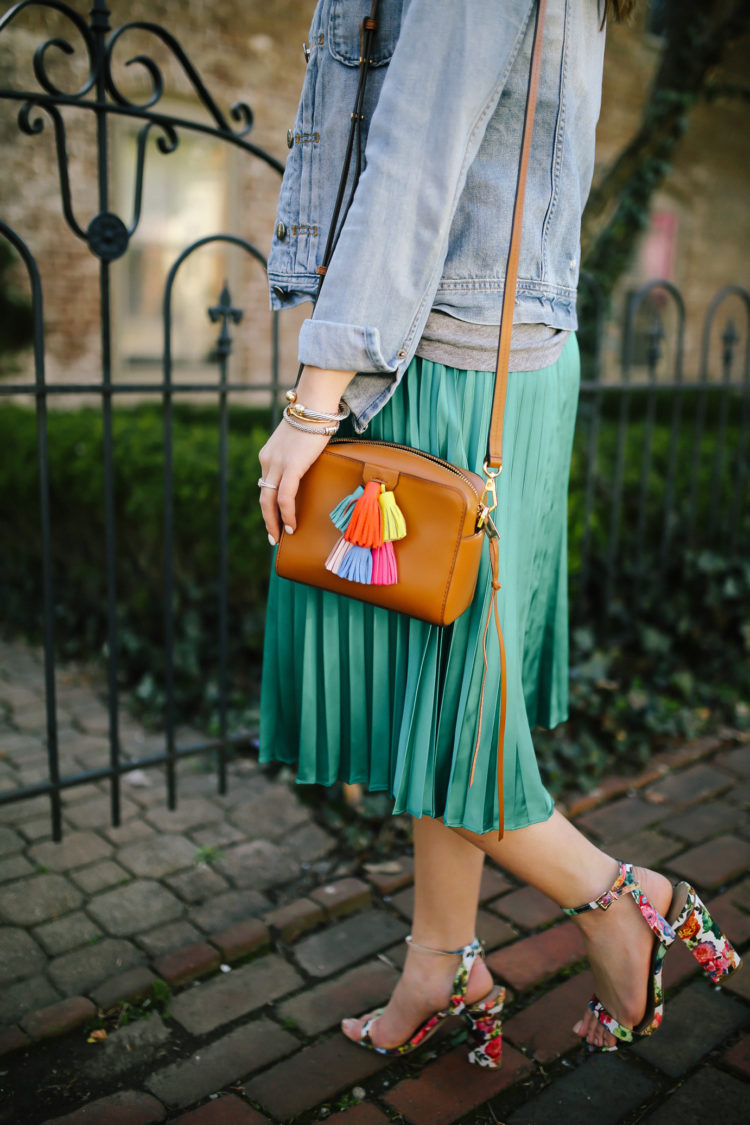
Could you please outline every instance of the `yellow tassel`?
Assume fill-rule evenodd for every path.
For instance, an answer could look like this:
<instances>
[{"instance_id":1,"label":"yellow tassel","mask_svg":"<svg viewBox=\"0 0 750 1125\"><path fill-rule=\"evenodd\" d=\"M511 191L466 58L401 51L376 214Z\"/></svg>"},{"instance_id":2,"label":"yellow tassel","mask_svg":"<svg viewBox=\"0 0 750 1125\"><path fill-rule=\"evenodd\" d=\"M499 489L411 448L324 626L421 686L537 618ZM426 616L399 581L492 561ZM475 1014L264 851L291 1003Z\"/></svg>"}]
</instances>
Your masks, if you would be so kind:
<instances>
[{"instance_id":1,"label":"yellow tassel","mask_svg":"<svg viewBox=\"0 0 750 1125\"><path fill-rule=\"evenodd\" d=\"M381 491L378 498L382 514L383 532L383 542L400 540L406 536L406 526L403 514L397 504L393 491L386 491L385 486L381 486Z\"/></svg>"}]
</instances>

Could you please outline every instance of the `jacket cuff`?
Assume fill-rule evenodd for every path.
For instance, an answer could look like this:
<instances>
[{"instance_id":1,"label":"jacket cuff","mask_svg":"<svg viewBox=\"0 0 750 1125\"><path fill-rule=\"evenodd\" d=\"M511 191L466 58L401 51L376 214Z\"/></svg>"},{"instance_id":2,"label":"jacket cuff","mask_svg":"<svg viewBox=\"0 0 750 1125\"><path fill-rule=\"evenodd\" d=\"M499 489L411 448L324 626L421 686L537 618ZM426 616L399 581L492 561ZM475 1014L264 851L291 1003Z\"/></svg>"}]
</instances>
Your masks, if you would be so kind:
<instances>
[{"instance_id":1,"label":"jacket cuff","mask_svg":"<svg viewBox=\"0 0 750 1125\"><path fill-rule=\"evenodd\" d=\"M397 364L389 364L382 354L380 331L375 327L343 324L312 319L303 322L299 337L298 360L302 364L333 370L394 374Z\"/></svg>"}]
</instances>

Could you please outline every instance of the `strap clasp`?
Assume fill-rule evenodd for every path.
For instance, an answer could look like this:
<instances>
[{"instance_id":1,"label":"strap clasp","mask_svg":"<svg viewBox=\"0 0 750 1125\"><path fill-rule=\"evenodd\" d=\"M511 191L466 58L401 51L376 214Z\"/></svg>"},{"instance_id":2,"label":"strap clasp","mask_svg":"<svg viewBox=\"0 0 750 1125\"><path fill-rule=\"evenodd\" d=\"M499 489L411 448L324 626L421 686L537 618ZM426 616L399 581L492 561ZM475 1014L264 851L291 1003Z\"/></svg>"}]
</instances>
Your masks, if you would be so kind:
<instances>
[{"instance_id":1,"label":"strap clasp","mask_svg":"<svg viewBox=\"0 0 750 1125\"><path fill-rule=\"evenodd\" d=\"M497 537L497 531L490 517L491 513L496 510L498 502L496 484L496 479L502 470L502 466L493 472L486 460L483 465L483 470L486 480L480 500L480 509L477 527L480 529L486 526L486 529L492 537Z\"/></svg>"}]
</instances>

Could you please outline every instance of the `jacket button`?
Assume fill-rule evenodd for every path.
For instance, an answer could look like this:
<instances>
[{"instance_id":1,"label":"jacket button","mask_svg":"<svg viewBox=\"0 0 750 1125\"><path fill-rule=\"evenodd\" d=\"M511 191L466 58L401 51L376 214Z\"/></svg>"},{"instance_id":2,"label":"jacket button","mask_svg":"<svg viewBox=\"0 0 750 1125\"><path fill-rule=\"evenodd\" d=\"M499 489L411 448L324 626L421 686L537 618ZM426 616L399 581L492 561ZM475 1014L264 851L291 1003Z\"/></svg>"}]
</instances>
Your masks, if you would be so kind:
<instances>
[{"instance_id":1,"label":"jacket button","mask_svg":"<svg viewBox=\"0 0 750 1125\"><path fill-rule=\"evenodd\" d=\"M406 350L402 349L397 354L400 359L406 358L407 353Z\"/></svg>"},{"instance_id":2,"label":"jacket button","mask_svg":"<svg viewBox=\"0 0 750 1125\"><path fill-rule=\"evenodd\" d=\"M287 229L284 223L281 220L276 227L276 236L279 241L283 241L286 237L287 233Z\"/></svg>"},{"instance_id":3,"label":"jacket button","mask_svg":"<svg viewBox=\"0 0 750 1125\"><path fill-rule=\"evenodd\" d=\"M291 149L294 144L294 133L292 129L287 129L286 139L288 148Z\"/></svg>"},{"instance_id":4,"label":"jacket button","mask_svg":"<svg viewBox=\"0 0 750 1125\"><path fill-rule=\"evenodd\" d=\"M282 287L278 285L274 285L273 288L274 295L280 300L284 299L287 295L287 291Z\"/></svg>"}]
</instances>

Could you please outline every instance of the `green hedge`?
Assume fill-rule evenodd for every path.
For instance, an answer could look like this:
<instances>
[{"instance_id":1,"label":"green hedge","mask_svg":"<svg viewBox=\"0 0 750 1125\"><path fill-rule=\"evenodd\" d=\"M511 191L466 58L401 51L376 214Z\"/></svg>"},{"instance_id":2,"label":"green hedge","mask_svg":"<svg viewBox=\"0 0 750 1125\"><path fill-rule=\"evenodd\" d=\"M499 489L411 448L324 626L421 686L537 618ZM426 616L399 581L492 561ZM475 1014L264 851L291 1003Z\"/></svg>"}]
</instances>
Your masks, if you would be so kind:
<instances>
[{"instance_id":1,"label":"green hedge","mask_svg":"<svg viewBox=\"0 0 750 1125\"><path fill-rule=\"evenodd\" d=\"M142 407L114 412L113 440L117 594L123 683L138 688L145 702L159 710L163 667L164 436L161 411L156 407ZM102 652L106 637L106 572L104 482L101 413L93 410L50 414L48 432L50 492L57 642L63 656L87 657ZM174 494L174 597L179 706L184 714L199 705L216 666L218 622L219 522L218 430L216 409L175 408L173 434ZM41 546L35 418L28 410L10 406L0 409L0 525L4 528L0 553L0 583L3 621L34 636L41 628ZM257 502L258 452L267 434L267 413L232 411L229 444L229 598L233 665L250 675L261 646L264 598L269 556L267 539Z\"/></svg>"},{"instance_id":2,"label":"green hedge","mask_svg":"<svg viewBox=\"0 0 750 1125\"><path fill-rule=\"evenodd\" d=\"M709 441L701 460L696 549L677 548L671 554L666 581L657 572L670 437L669 412L661 405L655 428L643 567L636 569L635 526L644 435L641 403L633 403L628 437L617 601L606 631L602 629L599 608L612 498L611 483L617 443L617 404L604 404L598 449L599 476L592 522L587 627L574 629L571 721L553 736L541 735L543 772L555 790L592 782L614 763L639 764L659 745L727 723L745 725L750 717L750 532L747 509L736 532L738 548L730 558L707 543L713 464ZM164 701L163 422L159 406L141 406L114 412L114 457L117 591L121 682L155 721L162 717ZM216 409L181 406L174 410L174 564L175 652L178 715L210 726L215 723L219 558L218 419ZM51 413L49 447L56 639L62 656L90 658L106 650L106 572L102 424L99 410ZM229 428L229 569L231 721L245 722L257 692L269 550L257 503L258 452L267 434L268 413L233 408ZM26 408L0 407L0 593L0 623L34 637L41 632L41 550L35 417ZM588 430L579 425L573 456L570 511L571 568L575 584L582 540ZM687 517L689 473L695 456L689 410L678 450L674 540L679 544ZM733 411L720 478L719 509L732 511L740 430Z\"/></svg>"}]
</instances>

